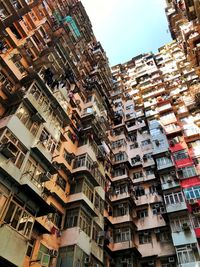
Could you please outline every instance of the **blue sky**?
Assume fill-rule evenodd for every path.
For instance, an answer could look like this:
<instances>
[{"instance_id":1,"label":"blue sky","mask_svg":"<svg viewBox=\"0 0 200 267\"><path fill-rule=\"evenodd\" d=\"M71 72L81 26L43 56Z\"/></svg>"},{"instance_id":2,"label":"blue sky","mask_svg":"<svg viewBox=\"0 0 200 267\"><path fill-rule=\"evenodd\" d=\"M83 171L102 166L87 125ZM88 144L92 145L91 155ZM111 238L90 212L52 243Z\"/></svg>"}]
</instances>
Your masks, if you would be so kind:
<instances>
[{"instance_id":1,"label":"blue sky","mask_svg":"<svg viewBox=\"0 0 200 267\"><path fill-rule=\"evenodd\" d=\"M165 8L165 0L81 0L92 22L94 32L97 38L102 44L108 56L111 66L119 63L123 63L135 56L141 53L153 51L156 52L159 47L171 41L170 33L168 31L168 25L164 10Z\"/></svg>"}]
</instances>

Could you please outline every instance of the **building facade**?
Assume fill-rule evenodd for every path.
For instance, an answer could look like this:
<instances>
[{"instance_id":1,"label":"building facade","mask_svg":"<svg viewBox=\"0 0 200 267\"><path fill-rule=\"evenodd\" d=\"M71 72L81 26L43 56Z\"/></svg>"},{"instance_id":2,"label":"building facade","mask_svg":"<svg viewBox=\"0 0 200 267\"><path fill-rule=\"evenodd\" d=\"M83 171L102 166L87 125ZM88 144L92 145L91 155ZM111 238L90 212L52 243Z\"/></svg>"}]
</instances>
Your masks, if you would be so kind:
<instances>
[{"instance_id":1,"label":"building facade","mask_svg":"<svg viewBox=\"0 0 200 267\"><path fill-rule=\"evenodd\" d=\"M95 37L90 20L81 2L77 0L2 0L0 4L0 184L0 267L104 267L177 267L195 267L200 266L199 240L200 236L200 172L200 133L199 90L200 86L198 57L199 19L199 1L168 1L166 10L172 34L177 40L160 48L157 54L148 53L139 55L127 62L110 68L105 51ZM182 33L192 26L190 38ZM178 24L183 31L179 31Z\"/></svg>"}]
</instances>

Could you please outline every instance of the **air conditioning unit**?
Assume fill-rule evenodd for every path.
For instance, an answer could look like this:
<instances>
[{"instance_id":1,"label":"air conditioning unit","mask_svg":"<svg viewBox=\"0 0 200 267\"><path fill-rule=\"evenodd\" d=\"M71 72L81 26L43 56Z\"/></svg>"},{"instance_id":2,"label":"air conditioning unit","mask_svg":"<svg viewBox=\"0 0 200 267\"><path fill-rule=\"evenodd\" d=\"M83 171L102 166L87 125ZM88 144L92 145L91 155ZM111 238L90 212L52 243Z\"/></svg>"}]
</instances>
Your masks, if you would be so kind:
<instances>
[{"instance_id":1,"label":"air conditioning unit","mask_svg":"<svg viewBox=\"0 0 200 267\"><path fill-rule=\"evenodd\" d=\"M36 114L35 112L34 116L33 114L31 118L33 120L31 121L38 122L44 122L44 120L41 115L37 112Z\"/></svg>"},{"instance_id":2,"label":"air conditioning unit","mask_svg":"<svg viewBox=\"0 0 200 267\"><path fill-rule=\"evenodd\" d=\"M170 173L172 176L176 175L176 172L174 171L170 171Z\"/></svg>"},{"instance_id":3,"label":"air conditioning unit","mask_svg":"<svg viewBox=\"0 0 200 267\"><path fill-rule=\"evenodd\" d=\"M42 183L45 182L49 181L51 178L51 174L48 172L44 173L41 173L39 176L40 183L41 181Z\"/></svg>"},{"instance_id":4,"label":"air conditioning unit","mask_svg":"<svg viewBox=\"0 0 200 267\"><path fill-rule=\"evenodd\" d=\"M162 214L166 212L164 207L160 208L160 213Z\"/></svg>"},{"instance_id":5,"label":"air conditioning unit","mask_svg":"<svg viewBox=\"0 0 200 267\"><path fill-rule=\"evenodd\" d=\"M148 264L148 266L154 266L154 261L149 261Z\"/></svg>"},{"instance_id":6,"label":"air conditioning unit","mask_svg":"<svg viewBox=\"0 0 200 267\"><path fill-rule=\"evenodd\" d=\"M188 223L186 222L185 221L182 225L182 229L185 231L190 230L190 227Z\"/></svg>"},{"instance_id":7,"label":"air conditioning unit","mask_svg":"<svg viewBox=\"0 0 200 267\"><path fill-rule=\"evenodd\" d=\"M155 204L154 207L155 208L159 208L161 206L159 204Z\"/></svg>"},{"instance_id":8,"label":"air conditioning unit","mask_svg":"<svg viewBox=\"0 0 200 267\"><path fill-rule=\"evenodd\" d=\"M173 257L169 257L168 260L169 263L174 263L175 262L175 258Z\"/></svg>"},{"instance_id":9,"label":"air conditioning unit","mask_svg":"<svg viewBox=\"0 0 200 267\"><path fill-rule=\"evenodd\" d=\"M172 181L169 177L167 180L167 183L172 183Z\"/></svg>"},{"instance_id":10,"label":"air conditioning unit","mask_svg":"<svg viewBox=\"0 0 200 267\"><path fill-rule=\"evenodd\" d=\"M90 262L90 257L85 257L84 262L85 264L89 264Z\"/></svg>"},{"instance_id":11,"label":"air conditioning unit","mask_svg":"<svg viewBox=\"0 0 200 267\"><path fill-rule=\"evenodd\" d=\"M40 141L43 142L48 140L48 134L44 133L42 133L39 138Z\"/></svg>"},{"instance_id":12,"label":"air conditioning unit","mask_svg":"<svg viewBox=\"0 0 200 267\"><path fill-rule=\"evenodd\" d=\"M5 157L9 159L12 158L16 157L16 156L18 152L18 148L11 142L7 142L7 143L0 145L0 153L4 155Z\"/></svg>"},{"instance_id":13,"label":"air conditioning unit","mask_svg":"<svg viewBox=\"0 0 200 267\"><path fill-rule=\"evenodd\" d=\"M52 257L57 257L58 255L58 250L49 250L49 255Z\"/></svg>"}]
</instances>

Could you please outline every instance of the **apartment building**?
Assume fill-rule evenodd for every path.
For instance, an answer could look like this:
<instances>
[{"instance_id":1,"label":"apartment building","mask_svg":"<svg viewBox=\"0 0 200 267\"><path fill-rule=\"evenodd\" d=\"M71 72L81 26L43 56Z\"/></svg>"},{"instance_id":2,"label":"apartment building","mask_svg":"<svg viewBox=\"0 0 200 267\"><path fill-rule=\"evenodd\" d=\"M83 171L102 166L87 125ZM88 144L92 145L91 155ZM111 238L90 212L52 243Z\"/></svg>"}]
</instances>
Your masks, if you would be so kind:
<instances>
[{"instance_id":1,"label":"apartment building","mask_svg":"<svg viewBox=\"0 0 200 267\"><path fill-rule=\"evenodd\" d=\"M1 68L0 75L1 94L0 143L0 261L0 267L21 266L82 266L90 263L94 266L103 266L103 246L98 234L104 230L104 221L103 217L105 188L106 180L105 176L104 165L110 159L104 160L105 151L109 152L108 139L105 134L111 110L111 106L108 100L108 93L111 87L111 74L105 53L100 43L96 41L90 21L81 2L64 0L51 1L25 0L0 1L0 64Z\"/></svg>"},{"instance_id":2,"label":"apartment building","mask_svg":"<svg viewBox=\"0 0 200 267\"><path fill-rule=\"evenodd\" d=\"M197 57L192 61L181 44L179 39L160 48L157 54L149 53L139 55L124 64L118 64L110 69L105 51L95 37L90 20L81 2L77 0L2 0L0 4L0 181L0 267L114 267L193 267L200 266L199 251L200 226L199 193L200 184L199 179L200 164L199 95L200 86ZM190 8L191 4L184 2L184 17L193 23L199 19L198 2L193 1L196 13ZM167 12L171 14L170 18L182 16L175 2L168 1ZM176 35L176 28L171 27Z\"/></svg>"},{"instance_id":3,"label":"apartment building","mask_svg":"<svg viewBox=\"0 0 200 267\"><path fill-rule=\"evenodd\" d=\"M199 39L200 33L200 0L182 0L176 1L166 0L167 7L166 8L166 13L169 24L169 28L173 39L175 38L184 51L188 59L197 70L199 76L200 56L200 37Z\"/></svg>"},{"instance_id":4,"label":"apartment building","mask_svg":"<svg viewBox=\"0 0 200 267\"><path fill-rule=\"evenodd\" d=\"M182 266L196 266L200 265L199 252L199 177L198 145L199 141L199 107L191 87L199 88L199 79L194 69L187 60L183 51L177 42L173 42L160 48L158 54L142 54L125 63L112 67L113 80L112 102L115 113L110 133L112 152L113 169L110 187L106 195L107 196L105 229L108 228L110 239L107 251L107 258L114 254L115 266L161 266L165 267Z\"/></svg>"}]
</instances>

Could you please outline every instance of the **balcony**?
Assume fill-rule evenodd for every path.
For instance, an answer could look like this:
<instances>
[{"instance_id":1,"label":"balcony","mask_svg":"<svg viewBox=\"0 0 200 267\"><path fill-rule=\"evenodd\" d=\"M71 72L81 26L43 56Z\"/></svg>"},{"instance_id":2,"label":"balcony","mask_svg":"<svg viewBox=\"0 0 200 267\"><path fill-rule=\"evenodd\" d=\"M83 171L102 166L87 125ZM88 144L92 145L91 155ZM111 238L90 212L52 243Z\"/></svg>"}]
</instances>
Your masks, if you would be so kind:
<instances>
[{"instance_id":1,"label":"balcony","mask_svg":"<svg viewBox=\"0 0 200 267\"><path fill-rule=\"evenodd\" d=\"M11 115L0 120L0 128L2 128L7 127L10 131L14 133L17 138L25 147L30 148L34 142L35 138L31 133L24 125L19 119L16 115Z\"/></svg>"},{"instance_id":2,"label":"balcony","mask_svg":"<svg viewBox=\"0 0 200 267\"><path fill-rule=\"evenodd\" d=\"M154 145L153 155L160 154L166 152L167 152L169 147L167 143L166 144L160 145Z\"/></svg>"},{"instance_id":3,"label":"balcony","mask_svg":"<svg viewBox=\"0 0 200 267\"><path fill-rule=\"evenodd\" d=\"M174 246L178 246L190 244L198 242L197 241L195 233L193 229L189 228L188 230L184 231L176 232L172 232L172 237Z\"/></svg>"},{"instance_id":4,"label":"balcony","mask_svg":"<svg viewBox=\"0 0 200 267\"><path fill-rule=\"evenodd\" d=\"M60 246L63 247L69 246L77 244L85 253L89 255L91 251L91 240L89 236L83 231L78 227L74 227L62 231Z\"/></svg>"},{"instance_id":5,"label":"balcony","mask_svg":"<svg viewBox=\"0 0 200 267\"><path fill-rule=\"evenodd\" d=\"M4 223L0 228L1 243L0 250L0 257L10 262L16 266L23 266L24 256L26 254L27 248L27 239L23 237L23 236L13 229Z\"/></svg>"},{"instance_id":6,"label":"balcony","mask_svg":"<svg viewBox=\"0 0 200 267\"><path fill-rule=\"evenodd\" d=\"M180 186L179 182L175 181L169 180L169 182L165 183L161 183L162 189L162 190L166 190L174 188L180 187Z\"/></svg>"},{"instance_id":7,"label":"balcony","mask_svg":"<svg viewBox=\"0 0 200 267\"><path fill-rule=\"evenodd\" d=\"M54 197L59 198L59 200L63 202L63 203L67 203L67 192L66 194L65 190L62 189L56 181L51 180L47 182L46 182L44 186L45 186L46 189L50 191L53 196L54 194Z\"/></svg>"},{"instance_id":8,"label":"balcony","mask_svg":"<svg viewBox=\"0 0 200 267\"><path fill-rule=\"evenodd\" d=\"M90 209L94 216L97 216L97 214L93 212L95 211L94 205L87 197L84 193L80 192L81 193L71 194L67 197L67 204L70 204L74 202L80 202L84 201Z\"/></svg>"},{"instance_id":9,"label":"balcony","mask_svg":"<svg viewBox=\"0 0 200 267\"><path fill-rule=\"evenodd\" d=\"M112 202L121 200L126 199L131 197L131 196L129 192L125 192L123 193L115 194L111 194L110 199Z\"/></svg>"},{"instance_id":10,"label":"balcony","mask_svg":"<svg viewBox=\"0 0 200 267\"><path fill-rule=\"evenodd\" d=\"M53 155L52 156L51 152L49 152L47 148L43 143L42 141L38 140L36 140L35 145L34 143L31 149L42 159L46 162L49 162L47 163L51 164Z\"/></svg>"},{"instance_id":11,"label":"balcony","mask_svg":"<svg viewBox=\"0 0 200 267\"><path fill-rule=\"evenodd\" d=\"M179 203L171 204L166 204L166 209L167 213L175 212L183 210L186 210L187 208L187 206L185 202L177 202Z\"/></svg>"},{"instance_id":12,"label":"balcony","mask_svg":"<svg viewBox=\"0 0 200 267\"><path fill-rule=\"evenodd\" d=\"M20 179L20 183L23 185L27 185L35 192L41 197L42 197L43 189L44 189L43 184L40 180L38 176L37 178L38 179L29 173L27 172L23 174L22 175Z\"/></svg>"},{"instance_id":13,"label":"balcony","mask_svg":"<svg viewBox=\"0 0 200 267\"><path fill-rule=\"evenodd\" d=\"M199 267L200 265L200 261L197 261L188 263L180 264L179 263L178 267Z\"/></svg>"},{"instance_id":14,"label":"balcony","mask_svg":"<svg viewBox=\"0 0 200 267\"><path fill-rule=\"evenodd\" d=\"M112 162L114 163L112 164L117 164L126 162L130 159L128 159L128 154L127 156L126 152L120 152L116 154L115 155L115 156Z\"/></svg>"},{"instance_id":15,"label":"balcony","mask_svg":"<svg viewBox=\"0 0 200 267\"><path fill-rule=\"evenodd\" d=\"M150 204L158 202L162 202L162 197L156 194L155 195L149 194L150 195L146 195L138 197L137 201L136 199L135 202L137 206L138 206L146 204Z\"/></svg>"},{"instance_id":16,"label":"balcony","mask_svg":"<svg viewBox=\"0 0 200 267\"><path fill-rule=\"evenodd\" d=\"M155 162L153 158L147 158L145 161L143 157L143 166L144 168L147 167L155 165Z\"/></svg>"},{"instance_id":17,"label":"balcony","mask_svg":"<svg viewBox=\"0 0 200 267\"><path fill-rule=\"evenodd\" d=\"M112 181L115 182L115 181L124 180L122 181L130 179L129 178L127 172L126 174L120 175L121 176L116 176L112 177Z\"/></svg>"},{"instance_id":18,"label":"balcony","mask_svg":"<svg viewBox=\"0 0 200 267\"><path fill-rule=\"evenodd\" d=\"M133 218L130 214L126 214L126 215L114 217L109 216L108 218L111 222L113 224L119 224L127 222L133 222Z\"/></svg>"},{"instance_id":19,"label":"balcony","mask_svg":"<svg viewBox=\"0 0 200 267\"><path fill-rule=\"evenodd\" d=\"M171 161L167 162L165 162L162 164L161 165L157 164L157 170L161 170L175 166L173 165L175 164Z\"/></svg>"},{"instance_id":20,"label":"balcony","mask_svg":"<svg viewBox=\"0 0 200 267\"><path fill-rule=\"evenodd\" d=\"M51 233L52 229L54 229L55 228L56 230L56 226L54 224L49 218L48 220L48 215L46 216L37 217L35 223L36 225L36 223L42 226L45 230L43 230L43 233L49 233L47 234ZM37 229L37 226L36 227Z\"/></svg>"},{"instance_id":21,"label":"balcony","mask_svg":"<svg viewBox=\"0 0 200 267\"><path fill-rule=\"evenodd\" d=\"M121 251L129 249L133 249L133 248L137 249L137 247L135 243L131 240L127 241L118 243L110 243L108 246L109 249L113 252Z\"/></svg>"}]
</instances>

